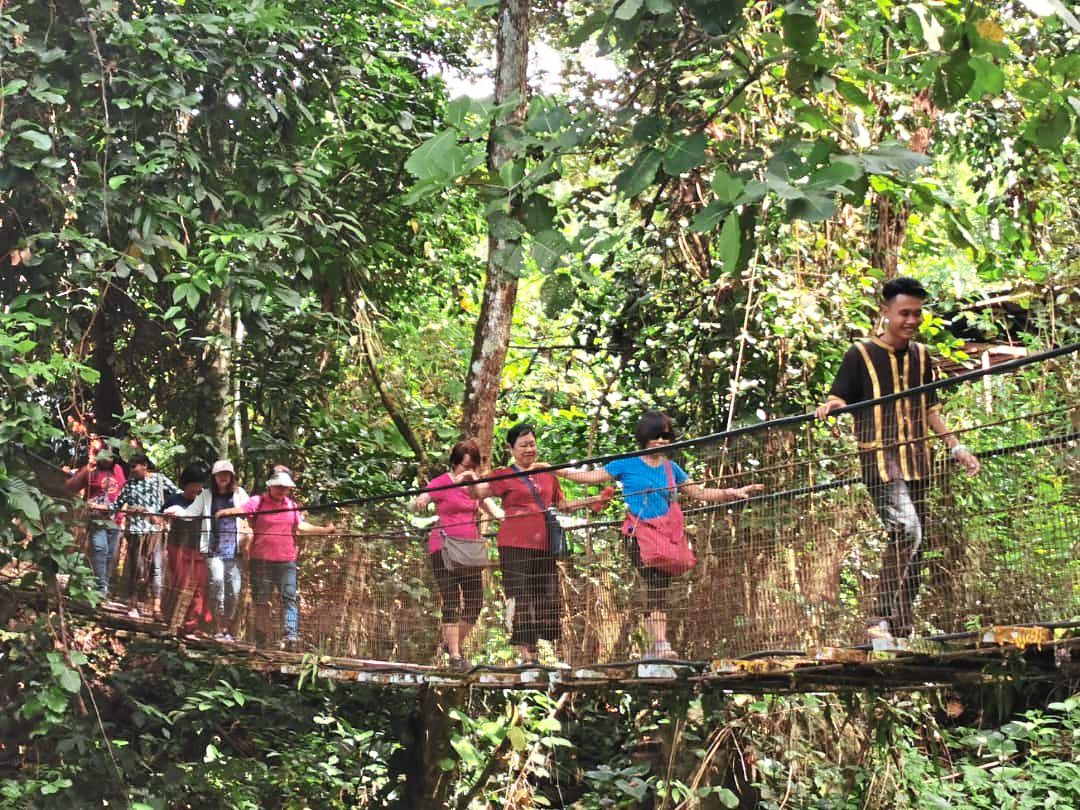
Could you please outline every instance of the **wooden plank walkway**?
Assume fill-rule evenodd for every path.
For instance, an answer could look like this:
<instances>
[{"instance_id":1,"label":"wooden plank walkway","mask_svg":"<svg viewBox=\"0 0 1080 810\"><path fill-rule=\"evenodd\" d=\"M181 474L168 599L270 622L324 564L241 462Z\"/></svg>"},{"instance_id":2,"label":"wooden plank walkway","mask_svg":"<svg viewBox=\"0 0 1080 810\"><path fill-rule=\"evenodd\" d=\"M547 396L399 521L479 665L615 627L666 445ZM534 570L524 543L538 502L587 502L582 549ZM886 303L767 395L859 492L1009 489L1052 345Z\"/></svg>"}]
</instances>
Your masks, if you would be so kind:
<instances>
[{"instance_id":1,"label":"wooden plank walkway","mask_svg":"<svg viewBox=\"0 0 1080 810\"><path fill-rule=\"evenodd\" d=\"M556 692L625 687L715 689L752 693L786 693L855 690L895 691L936 686L986 683L1003 676L1027 680L1080 680L1080 627L1053 629L1043 626L1007 626L937 640L912 640L913 649L881 652L846 648L826 648L808 651L805 655L784 654L706 661L632 661L574 667L533 665L509 667L478 666L467 672L452 672L423 665L257 649L245 643L222 644L202 637L177 637L166 632L162 624L103 611L93 615L98 624L124 639L143 639L174 647L190 658L292 677L315 677L353 683L393 687L477 688L502 690L535 689Z\"/></svg>"}]
</instances>

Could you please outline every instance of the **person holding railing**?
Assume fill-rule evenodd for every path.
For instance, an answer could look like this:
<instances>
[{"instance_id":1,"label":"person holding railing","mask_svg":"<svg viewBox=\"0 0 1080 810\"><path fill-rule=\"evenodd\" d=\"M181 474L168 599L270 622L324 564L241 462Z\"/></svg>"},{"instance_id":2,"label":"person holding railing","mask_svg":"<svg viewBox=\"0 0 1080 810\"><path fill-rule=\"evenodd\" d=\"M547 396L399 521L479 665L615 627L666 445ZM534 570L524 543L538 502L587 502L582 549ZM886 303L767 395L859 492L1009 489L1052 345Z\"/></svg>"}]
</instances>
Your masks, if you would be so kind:
<instances>
[{"instance_id":1,"label":"person holding railing","mask_svg":"<svg viewBox=\"0 0 1080 810\"><path fill-rule=\"evenodd\" d=\"M153 617L159 621L161 617L161 601L164 580L162 542L164 518L160 517L166 499L181 491L166 475L155 471L146 453L136 453L129 460L129 476L111 508L127 511L125 534L127 549L125 571L129 592L129 617L139 618L137 601L150 584L153 600Z\"/></svg>"},{"instance_id":2,"label":"person holding railing","mask_svg":"<svg viewBox=\"0 0 1080 810\"><path fill-rule=\"evenodd\" d=\"M215 517L217 513L228 508L243 507L249 497L246 491L237 484L235 469L231 461L220 459L212 466L210 487L204 490L185 508L175 506L165 509L166 513L200 518L198 546L206 564L208 606L212 617L210 632L216 641L233 642L233 627L242 590L241 553L245 538L250 535L250 528L236 516Z\"/></svg>"},{"instance_id":3,"label":"person holding railing","mask_svg":"<svg viewBox=\"0 0 1080 810\"><path fill-rule=\"evenodd\" d=\"M924 537L928 516L928 490L932 467L928 438L931 430L944 440L953 459L973 475L980 471L980 462L946 426L934 390L853 411L854 429L859 448L861 474L889 536L874 603L874 614L868 619L868 636L877 647L891 646L894 633L908 634L914 629L913 605L919 590ZM881 291L882 334L860 342L847 351L826 401L814 411L820 419L849 405L904 392L932 382L935 375L928 347L913 340L922 320L927 291L915 278L899 277L884 284Z\"/></svg>"},{"instance_id":4,"label":"person holding railing","mask_svg":"<svg viewBox=\"0 0 1080 810\"><path fill-rule=\"evenodd\" d=\"M677 497L684 494L701 501L719 503L745 499L765 489L760 483L737 488L710 488L691 482L683 468L668 457L663 449L675 439L671 418L659 411L650 410L641 417L635 432L638 447L655 451L643 455L617 459L596 470L559 470L554 474L579 483L592 484L616 481L622 486L627 513L622 529L632 563L646 586L646 627L650 640L649 658L675 658L674 652L667 638L667 621L668 593L673 578L690 570L696 561L685 535L683 515Z\"/></svg>"},{"instance_id":5,"label":"person holding railing","mask_svg":"<svg viewBox=\"0 0 1080 810\"><path fill-rule=\"evenodd\" d=\"M553 653L561 636L562 600L557 562L558 554L551 545L562 539L555 512L568 512L593 505L603 500L597 497L566 501L557 477L544 471L549 465L538 461L538 447L534 426L525 422L508 429L507 444L514 462L509 466L494 470L490 475L500 479L469 486L470 495L477 500L493 497L500 499L505 515L498 532L499 561L506 601L507 623L511 630L511 642L521 663L530 663L537 660L541 641L549 643Z\"/></svg>"},{"instance_id":6,"label":"person holding railing","mask_svg":"<svg viewBox=\"0 0 1080 810\"><path fill-rule=\"evenodd\" d=\"M205 560L200 549L201 522L196 516L188 517L170 517L167 537L166 576L163 603L163 617L170 631L192 634L200 631L209 618L205 604L206 574ZM179 483L182 491L166 499L163 512L171 516L180 515L202 495L208 472L203 463L193 463L186 466L181 474Z\"/></svg>"},{"instance_id":7,"label":"person holding railing","mask_svg":"<svg viewBox=\"0 0 1080 810\"><path fill-rule=\"evenodd\" d=\"M483 600L483 568L487 566L487 547L481 535L477 521L478 505L464 486L456 486L472 476L481 463L480 451L475 441L466 440L457 442L451 451L449 461L451 470L431 480L425 491L411 503L412 511L419 512L433 503L439 519L428 536L428 550L441 601L441 638L452 670L464 670L469 666L462 653L466 638L479 617ZM488 498L478 506L497 519L505 516L498 506Z\"/></svg>"},{"instance_id":8,"label":"person holding railing","mask_svg":"<svg viewBox=\"0 0 1080 810\"><path fill-rule=\"evenodd\" d=\"M64 483L65 488L72 493L84 491L86 500L91 507L88 525L90 560L97 588L103 599L107 601L111 576L117 560L123 517L119 515L101 514L106 510L111 509L126 481L123 469L116 461L111 450L102 447L86 465Z\"/></svg>"},{"instance_id":9,"label":"person holding railing","mask_svg":"<svg viewBox=\"0 0 1080 810\"><path fill-rule=\"evenodd\" d=\"M254 532L249 551L249 578L254 609L255 641L257 646L266 646L270 636L269 624L272 592L278 590L283 610L284 648L292 652L299 648L299 606L297 592L297 563L299 552L297 538L306 535L329 535L338 531L334 525L322 526L309 523L291 495L296 486L289 469L278 465L266 483L267 493L250 498L241 506L227 507L216 512L214 516L219 519L234 516L246 516Z\"/></svg>"}]
</instances>

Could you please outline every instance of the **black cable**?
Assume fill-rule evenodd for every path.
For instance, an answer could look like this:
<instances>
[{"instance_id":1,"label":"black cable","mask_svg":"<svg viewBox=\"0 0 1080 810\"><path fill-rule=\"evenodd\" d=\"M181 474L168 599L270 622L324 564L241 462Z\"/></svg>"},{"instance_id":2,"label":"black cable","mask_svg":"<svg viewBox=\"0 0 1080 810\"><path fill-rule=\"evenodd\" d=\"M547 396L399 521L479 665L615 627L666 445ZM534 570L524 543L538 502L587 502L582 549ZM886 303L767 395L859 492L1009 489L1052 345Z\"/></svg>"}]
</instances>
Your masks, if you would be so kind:
<instances>
[{"instance_id":1,"label":"black cable","mask_svg":"<svg viewBox=\"0 0 1080 810\"><path fill-rule=\"evenodd\" d=\"M1008 361L986 369L979 369L949 378L938 380L875 399L849 404L829 414L839 415L877 406L915 395L959 385L991 375L1002 374L1029 365L1042 362L1080 350L1080 341L1054 349ZM293 511L318 512L414 497L427 493L454 489L516 478L523 474L512 472L427 488L415 488L342 500L303 507L260 510L262 514ZM666 454L679 450L714 444L739 436L782 427L790 427L814 420L815 416L813 412L789 416L670 443L661 449ZM639 457L657 452L657 448L642 448L634 450L557 463L529 472L533 474L549 473L588 465L599 466L615 460Z\"/></svg>"},{"instance_id":2,"label":"black cable","mask_svg":"<svg viewBox=\"0 0 1080 810\"><path fill-rule=\"evenodd\" d=\"M991 375L996 375L1079 351L1080 341L1046 351L1011 360L986 369L979 369L949 378L938 380L875 399L849 404L829 414L839 415L877 406L914 395L956 386ZM512 472L432 487L406 489L401 491L364 496L321 504L260 510L260 514L300 511L315 513L413 497L426 493L448 490L520 477L524 473ZM739 436L778 428L795 426L816 419L813 412L789 416L671 443L661 448L664 455L679 450L718 443ZM559 470L570 469L586 465L599 466L615 460L639 457L657 452L657 448L642 448L635 450L558 463L529 471L533 474L553 473ZM858 477L816 486L786 491L792 494L806 494L858 482ZM744 503L778 497L780 492L741 500ZM1033 442L1032 447L1041 446Z\"/></svg>"}]
</instances>

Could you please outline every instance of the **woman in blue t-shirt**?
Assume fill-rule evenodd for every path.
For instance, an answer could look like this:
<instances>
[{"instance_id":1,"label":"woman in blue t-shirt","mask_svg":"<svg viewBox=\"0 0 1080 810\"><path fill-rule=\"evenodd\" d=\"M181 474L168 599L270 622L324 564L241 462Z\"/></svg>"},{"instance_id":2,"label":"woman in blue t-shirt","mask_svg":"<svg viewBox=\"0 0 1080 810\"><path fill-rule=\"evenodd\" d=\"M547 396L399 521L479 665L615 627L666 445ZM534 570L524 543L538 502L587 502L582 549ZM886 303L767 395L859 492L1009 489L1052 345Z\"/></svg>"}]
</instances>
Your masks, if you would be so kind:
<instances>
[{"instance_id":1,"label":"woman in blue t-shirt","mask_svg":"<svg viewBox=\"0 0 1080 810\"><path fill-rule=\"evenodd\" d=\"M684 494L695 499L708 502L725 502L743 499L763 490L763 485L754 484L738 488L708 488L689 481L687 473L677 464L670 461L662 449L674 440L671 418L656 410L645 412L634 433L640 449L656 448L657 452L630 458L617 459L596 470L558 470L557 475L579 483L594 484L615 480L621 484L628 517L624 530L632 563L646 584L647 608L645 623L651 642L648 658L675 658L667 637L667 594L673 574L643 564L634 528L641 521L657 520L669 512L677 494ZM677 492L672 490L669 481L668 463Z\"/></svg>"}]
</instances>

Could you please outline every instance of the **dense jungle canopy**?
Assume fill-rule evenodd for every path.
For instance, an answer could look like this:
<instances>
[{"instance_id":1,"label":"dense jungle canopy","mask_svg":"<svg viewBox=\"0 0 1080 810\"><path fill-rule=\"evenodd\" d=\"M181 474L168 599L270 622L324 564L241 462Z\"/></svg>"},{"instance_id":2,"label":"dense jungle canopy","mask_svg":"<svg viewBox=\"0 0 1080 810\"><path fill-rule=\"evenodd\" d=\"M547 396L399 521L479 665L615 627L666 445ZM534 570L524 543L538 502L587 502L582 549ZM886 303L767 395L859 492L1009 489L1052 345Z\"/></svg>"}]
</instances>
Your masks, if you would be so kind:
<instances>
[{"instance_id":1,"label":"dense jungle canopy","mask_svg":"<svg viewBox=\"0 0 1080 810\"><path fill-rule=\"evenodd\" d=\"M279 680L154 652L56 618L57 575L75 599L91 598L85 562L27 459L76 464L89 430L148 450L162 469L228 456L242 481L260 482L275 461L296 469L309 502L395 492L431 479L461 435L479 436L486 459L504 460L498 435L521 418L536 423L549 461L627 449L638 414L654 406L672 415L685 436L806 412L822 399L850 342L872 330L882 280L915 275L932 293L920 337L945 361L970 364L965 346L1002 342L1037 350L1080 338L1080 22L1075 5L1057 0L793 0L788 4L726 0L0 0L0 564L31 564L54 592L43 610L0 598L0 805L10 806L447 807L1078 807L1080 702L1065 695L1002 686L997 693L760 697L623 691L560 702L541 694L446 697Z\"/></svg>"}]
</instances>

